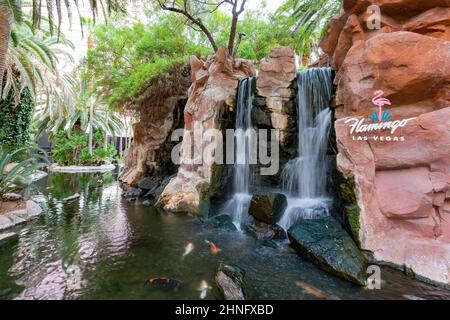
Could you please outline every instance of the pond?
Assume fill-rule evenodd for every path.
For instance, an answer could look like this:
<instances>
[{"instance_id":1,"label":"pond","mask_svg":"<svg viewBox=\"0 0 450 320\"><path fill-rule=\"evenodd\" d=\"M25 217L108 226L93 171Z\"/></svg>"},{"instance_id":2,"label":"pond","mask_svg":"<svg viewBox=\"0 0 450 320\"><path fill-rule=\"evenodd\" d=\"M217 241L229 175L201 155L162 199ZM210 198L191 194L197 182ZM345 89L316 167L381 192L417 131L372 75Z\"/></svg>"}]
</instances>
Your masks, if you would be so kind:
<instances>
[{"instance_id":1,"label":"pond","mask_svg":"<svg viewBox=\"0 0 450 320\"><path fill-rule=\"evenodd\" d=\"M358 287L327 274L300 257L285 243L274 249L264 245L242 232L213 229L194 222L191 216L171 214L136 202L130 203L121 197L122 191L114 173L101 174L53 174L38 183L41 194L34 198L47 210L38 220L19 229L19 238L0 247L0 299L200 299L199 285L203 279L213 286L215 273L221 261L237 264L245 271L251 297L257 299L315 299L317 298L297 286L296 282L303 282L333 297L341 299L450 299L449 291L410 279L401 272L387 268L382 269L382 290L369 290ZM184 283L184 287L177 291L144 284L148 277L168 277L178 279ZM216 255L212 255L205 239L214 242L222 251ZM189 242L195 245L191 254L182 259L184 248ZM219 291L215 288L207 294L206 299L221 299ZM63 203L63 199L78 192L81 198L69 203Z\"/></svg>"}]
</instances>

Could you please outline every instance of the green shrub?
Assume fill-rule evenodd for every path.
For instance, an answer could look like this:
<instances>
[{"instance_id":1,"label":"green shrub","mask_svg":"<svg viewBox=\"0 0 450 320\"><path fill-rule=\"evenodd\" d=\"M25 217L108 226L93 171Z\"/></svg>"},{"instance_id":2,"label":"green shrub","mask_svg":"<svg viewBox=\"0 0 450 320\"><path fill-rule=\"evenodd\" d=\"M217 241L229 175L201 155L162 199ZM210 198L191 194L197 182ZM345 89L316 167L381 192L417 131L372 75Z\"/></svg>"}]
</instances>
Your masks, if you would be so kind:
<instances>
[{"instance_id":1,"label":"green shrub","mask_svg":"<svg viewBox=\"0 0 450 320\"><path fill-rule=\"evenodd\" d=\"M7 98L5 99L0 99L0 146L12 146L11 150L15 150L17 145L22 147L28 144L30 139L30 127L32 119L32 115L34 108L34 101L29 89L25 88L22 93L20 102L16 105L14 99L14 90L11 90Z\"/></svg>"},{"instance_id":2,"label":"green shrub","mask_svg":"<svg viewBox=\"0 0 450 320\"><path fill-rule=\"evenodd\" d=\"M113 145L108 145L106 150L103 149L104 135L100 130L95 130L93 138L93 152L92 157L89 153L88 147L89 137L87 133L73 133L69 134L65 132L59 132L56 137L55 142L55 146L52 153L53 158L59 165L66 166L77 165L77 166L100 165L111 162L116 154L116 151Z\"/></svg>"},{"instance_id":3,"label":"green shrub","mask_svg":"<svg viewBox=\"0 0 450 320\"><path fill-rule=\"evenodd\" d=\"M50 164L46 152L40 149L30 148L21 148L11 152L10 151L6 151L0 148L0 197L7 193L12 192L26 188L30 186L32 182L30 177L35 171L43 168ZM26 159L15 164L15 166L7 172L5 170L8 164L16 163L12 160L17 155L21 153L25 153L28 155Z\"/></svg>"}]
</instances>

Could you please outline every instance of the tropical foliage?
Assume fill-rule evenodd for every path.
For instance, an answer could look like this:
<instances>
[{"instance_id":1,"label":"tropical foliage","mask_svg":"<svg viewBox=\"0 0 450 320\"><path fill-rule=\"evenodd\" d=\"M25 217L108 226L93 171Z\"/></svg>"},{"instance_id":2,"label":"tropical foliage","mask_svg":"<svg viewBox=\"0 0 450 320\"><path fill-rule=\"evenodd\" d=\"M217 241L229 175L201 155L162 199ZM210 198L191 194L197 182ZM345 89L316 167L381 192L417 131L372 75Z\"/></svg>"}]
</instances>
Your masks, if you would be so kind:
<instances>
[{"instance_id":1,"label":"tropical foliage","mask_svg":"<svg viewBox=\"0 0 450 320\"><path fill-rule=\"evenodd\" d=\"M72 90L74 93L74 98L67 103L57 104L55 103L43 105L37 108L34 118L34 125L35 135L38 137L45 133L49 134L51 140L61 131L66 131L69 135L72 131L81 132L86 132L90 130L90 125L91 121L90 112L91 106L93 110L92 119L92 127L112 136L118 136L123 129L122 121L116 113L109 111L108 107L92 92L92 86L88 80L87 74L82 69L79 75L71 81Z\"/></svg>"},{"instance_id":2,"label":"tropical foliage","mask_svg":"<svg viewBox=\"0 0 450 320\"><path fill-rule=\"evenodd\" d=\"M29 88L34 96L39 96L43 103L52 99L55 103L59 103L71 94L70 88L65 74L58 71L57 65L61 58L74 61L68 50L74 48L72 43L62 36L60 40L53 36L47 31L33 31L30 22L25 22L19 25L14 25L11 31L11 38L5 67L4 80L5 80L1 98L5 99L13 88L16 105L20 99L20 94L24 88Z\"/></svg>"},{"instance_id":3,"label":"tropical foliage","mask_svg":"<svg viewBox=\"0 0 450 320\"><path fill-rule=\"evenodd\" d=\"M37 170L41 169L49 164L49 160L44 151L39 149L25 148L20 148L11 153L0 148L0 197L7 193L17 191L17 190L27 188L31 183L30 175L31 175ZM13 165L13 160L19 153L27 153L28 156L23 160ZM7 170L8 165L12 167Z\"/></svg>"},{"instance_id":4,"label":"tropical foliage","mask_svg":"<svg viewBox=\"0 0 450 320\"><path fill-rule=\"evenodd\" d=\"M180 24L171 16L156 15L154 24L146 25L137 22L131 26L125 23L121 23L120 18L106 25L99 26L94 28L93 40L96 46L88 52L87 64L92 76L96 81L95 90L108 105L119 110L126 106L137 104L141 95L146 91L152 91L165 81L165 77L174 69L181 69L191 55L203 56L211 50L196 44L184 35L186 27Z\"/></svg>"},{"instance_id":5,"label":"tropical foliage","mask_svg":"<svg viewBox=\"0 0 450 320\"><path fill-rule=\"evenodd\" d=\"M75 133L69 134L64 131L60 131L57 135L55 141L55 146L52 155L55 161L60 165L68 166L71 165L100 165L111 162L116 154L115 148L111 145L107 145L106 150L104 147L104 134L99 130L95 130L93 137L93 154L89 155L88 145L89 135L85 133Z\"/></svg>"},{"instance_id":6,"label":"tropical foliage","mask_svg":"<svg viewBox=\"0 0 450 320\"><path fill-rule=\"evenodd\" d=\"M18 105L15 105L14 91L11 91L5 100L0 100L0 145L5 146L24 146L28 144L30 140L30 127L34 106L34 101L29 89L25 88L22 92L20 101Z\"/></svg>"},{"instance_id":7,"label":"tropical foliage","mask_svg":"<svg viewBox=\"0 0 450 320\"><path fill-rule=\"evenodd\" d=\"M53 36L55 28L58 33L58 38L61 33L61 25L63 18L63 6L65 8L69 22L72 23L73 17L73 8L75 8L78 14L82 32L83 32L84 20L80 12L80 0L45 0L44 2L41 0L31 0L33 27L39 29L41 26L41 22L43 17L42 10L43 5L46 5L47 16L47 20L50 27L50 31ZM107 21L109 16L114 12L125 12L126 0L90 0L89 3L90 6L92 19L95 24L97 17L102 16ZM55 11L56 13L56 20L55 17Z\"/></svg>"},{"instance_id":8,"label":"tropical foliage","mask_svg":"<svg viewBox=\"0 0 450 320\"><path fill-rule=\"evenodd\" d=\"M293 46L296 50L297 54L304 57L309 57L313 54L317 57L320 52L318 45L321 39L324 35L333 17L337 15L342 9L342 5L340 0L286 0L277 12L277 18L281 23L282 26L291 32L293 42L297 44Z\"/></svg>"}]
</instances>

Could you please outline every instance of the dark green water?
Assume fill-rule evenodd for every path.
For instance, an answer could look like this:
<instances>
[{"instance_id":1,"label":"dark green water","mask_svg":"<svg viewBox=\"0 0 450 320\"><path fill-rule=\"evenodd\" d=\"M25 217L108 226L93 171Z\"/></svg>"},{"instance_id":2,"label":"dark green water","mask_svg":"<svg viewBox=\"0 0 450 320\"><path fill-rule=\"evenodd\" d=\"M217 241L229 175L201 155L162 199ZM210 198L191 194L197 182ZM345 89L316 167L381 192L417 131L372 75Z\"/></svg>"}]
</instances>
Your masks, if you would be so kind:
<instances>
[{"instance_id":1,"label":"dark green water","mask_svg":"<svg viewBox=\"0 0 450 320\"><path fill-rule=\"evenodd\" d=\"M297 281L304 282L333 296L343 299L404 299L406 295L429 299L450 299L450 292L409 279L401 273L390 269L382 269L382 290L369 290L360 288L322 272L296 255L288 246L282 246L278 249L264 247L247 235L240 233L207 228L192 222L192 218L186 215L174 215L135 203L129 203L121 197L122 190L112 174L98 175L78 175L59 174L51 176L40 182L40 188L45 195L36 198L47 210L36 222L19 229L19 240L0 246L0 299L199 299L198 286L203 279L213 286L215 272L221 260L234 263L245 270L252 297L258 299L311 299L315 298L296 286ZM143 286L147 277L169 277L179 279L185 283L185 287L177 292L153 286ZM214 242L223 251L218 255L212 255L205 243L206 239ZM196 247L186 259L181 258L185 245L192 241ZM64 205L61 200L77 192L82 195L78 200ZM215 289L209 292L207 299L220 299L219 292Z\"/></svg>"}]
</instances>

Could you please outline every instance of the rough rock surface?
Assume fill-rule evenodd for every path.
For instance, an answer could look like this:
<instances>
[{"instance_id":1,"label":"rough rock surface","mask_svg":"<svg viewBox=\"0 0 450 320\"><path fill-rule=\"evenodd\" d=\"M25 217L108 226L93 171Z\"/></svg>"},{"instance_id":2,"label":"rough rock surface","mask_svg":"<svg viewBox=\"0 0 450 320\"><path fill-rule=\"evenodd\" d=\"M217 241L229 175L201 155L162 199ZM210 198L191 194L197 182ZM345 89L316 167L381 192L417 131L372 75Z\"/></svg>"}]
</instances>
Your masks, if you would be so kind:
<instances>
[{"instance_id":1,"label":"rough rock surface","mask_svg":"<svg viewBox=\"0 0 450 320\"><path fill-rule=\"evenodd\" d=\"M203 134L210 129L223 130L220 118L227 110L234 107L238 80L255 75L255 69L250 62L238 59L234 60L229 57L226 48L220 48L216 54L204 62L193 56L190 61L192 78L192 84L188 101L184 111L185 131L180 153L180 165L177 176L173 178L165 189L159 200L166 210L177 212L188 212L200 215L202 203L206 202L218 185L217 178L221 174L220 165L215 165L216 150L219 145L218 139L202 139ZM206 151L212 161L204 161L203 156Z\"/></svg>"},{"instance_id":2,"label":"rough rock surface","mask_svg":"<svg viewBox=\"0 0 450 320\"><path fill-rule=\"evenodd\" d=\"M278 47L271 50L268 58L261 60L257 84L257 94L266 100L265 106L269 114L271 127L280 130L280 142L282 146L287 143L290 135L289 128L294 126L288 124L291 118L289 112L286 108L286 103L293 99L295 95L295 91L292 85L293 81L296 77L296 57L295 52L292 48L286 47Z\"/></svg>"},{"instance_id":3,"label":"rough rock surface","mask_svg":"<svg viewBox=\"0 0 450 320\"><path fill-rule=\"evenodd\" d=\"M284 230L276 224L274 225L269 224L255 220L245 225L245 231L258 240L286 240L287 236Z\"/></svg>"},{"instance_id":4,"label":"rough rock surface","mask_svg":"<svg viewBox=\"0 0 450 320\"><path fill-rule=\"evenodd\" d=\"M23 208L6 212L2 212L0 215L0 231L2 231L30 221L38 217L42 212L41 207L36 203L30 200L28 200Z\"/></svg>"},{"instance_id":5,"label":"rough rock surface","mask_svg":"<svg viewBox=\"0 0 450 320\"><path fill-rule=\"evenodd\" d=\"M253 194L250 205L248 213L255 218L255 219L268 224L275 224L279 219L279 218L284 212L287 206L287 198L284 194L278 193L258 192Z\"/></svg>"},{"instance_id":6,"label":"rough rock surface","mask_svg":"<svg viewBox=\"0 0 450 320\"><path fill-rule=\"evenodd\" d=\"M288 231L289 238L295 249L301 254L325 270L361 286L365 285L366 270L364 257L350 237L336 220L330 216L326 218L307 220L303 220L293 225Z\"/></svg>"},{"instance_id":7,"label":"rough rock surface","mask_svg":"<svg viewBox=\"0 0 450 320\"><path fill-rule=\"evenodd\" d=\"M210 228L216 229L220 229L232 231L236 231L237 229L232 220L232 218L228 215L224 214L220 214L210 218L205 221L204 220L204 225Z\"/></svg>"},{"instance_id":8,"label":"rough rock surface","mask_svg":"<svg viewBox=\"0 0 450 320\"><path fill-rule=\"evenodd\" d=\"M8 242L17 238L18 236L18 234L16 233L3 233L1 234L0 235L0 245L2 245Z\"/></svg>"},{"instance_id":9,"label":"rough rock surface","mask_svg":"<svg viewBox=\"0 0 450 320\"><path fill-rule=\"evenodd\" d=\"M245 272L237 266L234 265L221 263L219 267L215 277L216 283L225 300L245 300L246 296L245 287Z\"/></svg>"},{"instance_id":10,"label":"rough rock surface","mask_svg":"<svg viewBox=\"0 0 450 320\"><path fill-rule=\"evenodd\" d=\"M131 186L136 186L139 181L146 176L160 176L171 173L170 171L172 163L169 159L172 145L169 134L181 124L181 116L183 108L183 96L177 96L165 98L160 106L149 106L143 105L140 109L140 121L134 125L134 143L127 151L125 155L125 164L119 175L119 180ZM181 82L180 86L185 85Z\"/></svg>"},{"instance_id":11,"label":"rough rock surface","mask_svg":"<svg viewBox=\"0 0 450 320\"><path fill-rule=\"evenodd\" d=\"M337 72L335 83L337 87L335 110L336 121L335 125L338 149L337 166L347 180L352 182L350 190L345 185L340 189L354 194L354 204L348 206L351 220L347 222L358 239L361 248L372 252L375 259L400 265L417 276L450 285L450 223L448 218L450 211L450 0L419 1L415 0L344 0L344 13L333 21L327 35L321 42L321 46L328 55L333 69ZM373 122L367 117L378 109L372 101L377 90L384 91L383 98L389 99L391 104L383 107L393 115L391 121L414 118L393 134L387 130L351 134L349 124L345 122L351 117L362 119L366 125ZM367 8L371 3L381 7L381 29L369 30ZM380 137L389 137L392 141L380 141Z\"/></svg>"}]
</instances>

